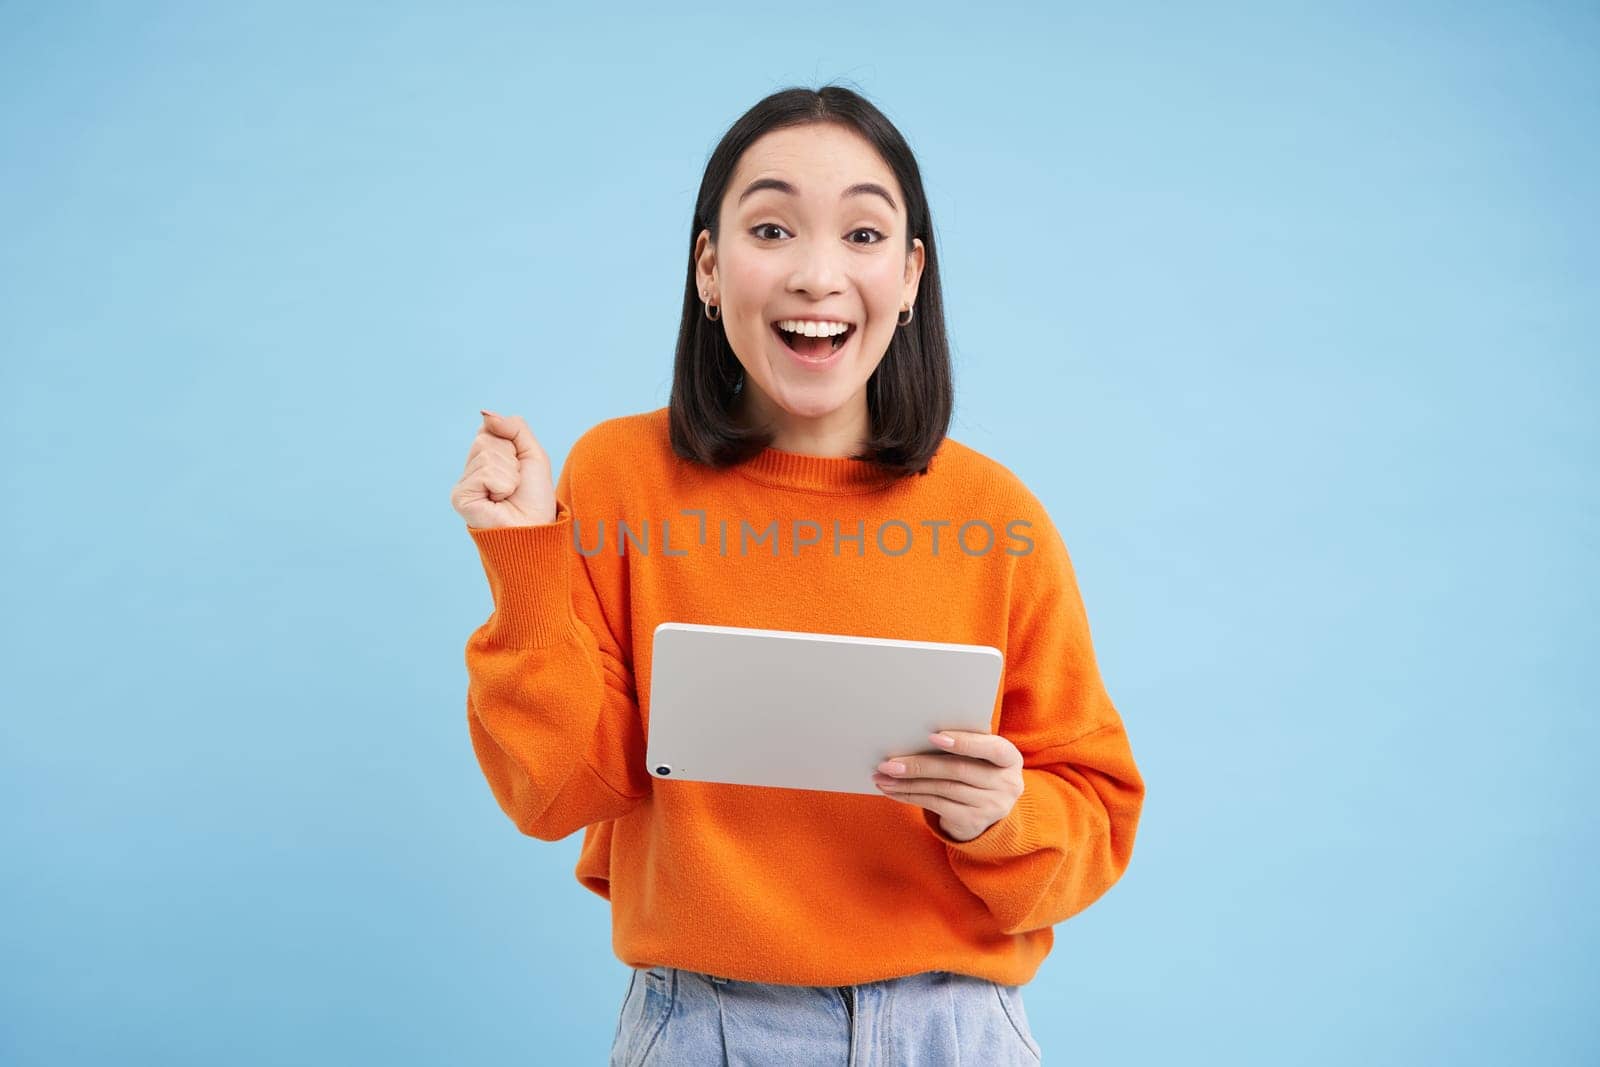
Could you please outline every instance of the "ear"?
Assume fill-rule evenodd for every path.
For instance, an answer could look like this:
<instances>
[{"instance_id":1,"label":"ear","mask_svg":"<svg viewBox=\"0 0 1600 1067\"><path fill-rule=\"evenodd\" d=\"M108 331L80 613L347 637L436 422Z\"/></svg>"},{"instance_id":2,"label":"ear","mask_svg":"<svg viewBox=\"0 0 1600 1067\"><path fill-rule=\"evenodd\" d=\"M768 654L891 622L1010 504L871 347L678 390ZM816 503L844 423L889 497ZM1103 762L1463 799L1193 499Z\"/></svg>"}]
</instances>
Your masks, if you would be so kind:
<instances>
[{"instance_id":1,"label":"ear","mask_svg":"<svg viewBox=\"0 0 1600 1067\"><path fill-rule=\"evenodd\" d=\"M925 260L925 248L920 238L915 238L912 251L908 253L905 277L905 289L901 302L915 305Z\"/></svg>"},{"instance_id":2,"label":"ear","mask_svg":"<svg viewBox=\"0 0 1600 1067\"><path fill-rule=\"evenodd\" d=\"M703 229L696 238L694 258L697 277L704 280L713 280L716 262L715 246L711 244L709 229Z\"/></svg>"}]
</instances>

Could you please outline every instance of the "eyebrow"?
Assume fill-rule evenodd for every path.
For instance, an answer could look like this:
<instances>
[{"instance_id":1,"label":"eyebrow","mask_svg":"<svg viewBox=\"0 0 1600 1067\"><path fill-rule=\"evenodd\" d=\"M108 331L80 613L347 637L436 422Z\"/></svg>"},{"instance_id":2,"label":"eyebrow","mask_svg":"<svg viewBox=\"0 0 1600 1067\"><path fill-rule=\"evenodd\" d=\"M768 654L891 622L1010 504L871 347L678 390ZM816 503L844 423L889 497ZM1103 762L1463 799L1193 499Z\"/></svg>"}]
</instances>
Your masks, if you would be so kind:
<instances>
[{"instance_id":1,"label":"eyebrow","mask_svg":"<svg viewBox=\"0 0 1600 1067\"><path fill-rule=\"evenodd\" d=\"M747 198L760 190L769 189L791 196L798 196L798 189L792 184L784 180L775 178L762 178L751 182L741 194L737 203L741 203ZM898 210L893 198L883 186L872 182L860 182L847 187L841 194L841 200L857 195L869 194L879 196L888 203L891 209Z\"/></svg>"}]
</instances>

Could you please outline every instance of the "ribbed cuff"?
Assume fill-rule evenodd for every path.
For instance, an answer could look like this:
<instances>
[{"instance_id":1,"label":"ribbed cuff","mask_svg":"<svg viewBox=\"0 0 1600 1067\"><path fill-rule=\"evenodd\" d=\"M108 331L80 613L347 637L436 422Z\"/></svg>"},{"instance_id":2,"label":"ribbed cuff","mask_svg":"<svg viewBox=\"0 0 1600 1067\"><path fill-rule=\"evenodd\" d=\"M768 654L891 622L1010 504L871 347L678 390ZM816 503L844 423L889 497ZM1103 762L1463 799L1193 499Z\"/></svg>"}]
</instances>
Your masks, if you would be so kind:
<instances>
[{"instance_id":1,"label":"ribbed cuff","mask_svg":"<svg viewBox=\"0 0 1600 1067\"><path fill-rule=\"evenodd\" d=\"M951 853L979 860L1003 859L1027 854L1038 849L1036 829L1037 822L1033 791L1025 787L1009 814L969 841L958 841L950 837L939 828L937 814L929 811L924 812L928 826Z\"/></svg>"},{"instance_id":2,"label":"ribbed cuff","mask_svg":"<svg viewBox=\"0 0 1600 1067\"><path fill-rule=\"evenodd\" d=\"M560 505L555 522L541 525L468 528L478 550L493 595L494 611L487 624L490 635L509 647L541 648L558 642L572 620L569 570L573 525L570 512Z\"/></svg>"}]
</instances>

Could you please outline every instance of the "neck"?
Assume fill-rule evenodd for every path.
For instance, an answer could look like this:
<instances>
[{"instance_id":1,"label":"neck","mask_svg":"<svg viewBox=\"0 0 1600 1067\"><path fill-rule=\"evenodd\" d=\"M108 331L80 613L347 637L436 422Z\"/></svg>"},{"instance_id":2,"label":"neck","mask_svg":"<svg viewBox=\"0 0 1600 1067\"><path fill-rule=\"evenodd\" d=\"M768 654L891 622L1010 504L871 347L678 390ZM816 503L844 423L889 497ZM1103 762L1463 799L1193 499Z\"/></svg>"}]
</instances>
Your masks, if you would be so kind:
<instances>
[{"instance_id":1,"label":"neck","mask_svg":"<svg viewBox=\"0 0 1600 1067\"><path fill-rule=\"evenodd\" d=\"M848 457L861 451L869 434L870 426L863 390L840 408L816 417L798 416L772 403L752 388L747 380L735 409L736 416L744 427L766 426L776 433L770 447L801 455L825 457Z\"/></svg>"}]
</instances>

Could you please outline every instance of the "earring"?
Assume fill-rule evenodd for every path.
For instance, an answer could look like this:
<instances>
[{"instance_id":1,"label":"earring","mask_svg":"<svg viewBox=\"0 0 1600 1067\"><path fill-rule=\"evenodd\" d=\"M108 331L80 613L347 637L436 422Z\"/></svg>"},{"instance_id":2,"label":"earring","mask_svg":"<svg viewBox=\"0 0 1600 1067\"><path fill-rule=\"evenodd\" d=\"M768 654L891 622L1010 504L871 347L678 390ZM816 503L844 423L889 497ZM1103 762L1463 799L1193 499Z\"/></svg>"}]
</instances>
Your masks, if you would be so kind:
<instances>
[{"instance_id":1,"label":"earring","mask_svg":"<svg viewBox=\"0 0 1600 1067\"><path fill-rule=\"evenodd\" d=\"M914 314L913 308L909 305L901 310L906 313L906 317L902 320L897 315L897 321L898 325L903 326L909 324Z\"/></svg>"},{"instance_id":2,"label":"earring","mask_svg":"<svg viewBox=\"0 0 1600 1067\"><path fill-rule=\"evenodd\" d=\"M705 306L705 312L706 316L709 320L714 322L720 320L720 307L707 302ZM717 313L714 315L711 313L713 308L717 308ZM701 300L705 301L706 297L703 295Z\"/></svg>"}]
</instances>

